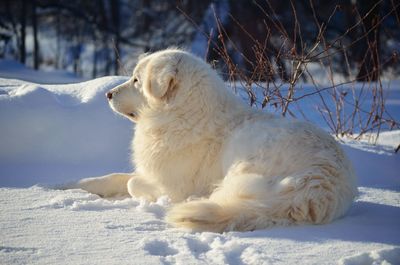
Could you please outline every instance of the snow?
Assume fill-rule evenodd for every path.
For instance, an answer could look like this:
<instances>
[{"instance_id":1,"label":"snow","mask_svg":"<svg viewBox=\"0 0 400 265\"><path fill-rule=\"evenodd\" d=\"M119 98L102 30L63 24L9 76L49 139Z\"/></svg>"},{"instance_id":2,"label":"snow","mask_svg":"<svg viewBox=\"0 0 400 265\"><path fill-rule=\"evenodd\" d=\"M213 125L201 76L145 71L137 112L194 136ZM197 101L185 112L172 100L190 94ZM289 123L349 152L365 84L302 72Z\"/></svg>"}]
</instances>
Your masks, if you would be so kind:
<instances>
[{"instance_id":1,"label":"snow","mask_svg":"<svg viewBox=\"0 0 400 265\"><path fill-rule=\"evenodd\" d=\"M375 152L381 154L386 154L390 155L398 147L400 143L400 134L396 131L385 131L380 133L378 138L376 133L370 134L372 133L367 133L363 135L357 140L351 139L347 137L339 139L347 144L346 145L352 146L361 150ZM371 146L371 144L375 144L376 142L376 146ZM356 135L353 137L357 137Z\"/></svg>"},{"instance_id":2,"label":"snow","mask_svg":"<svg viewBox=\"0 0 400 265\"><path fill-rule=\"evenodd\" d=\"M22 64L16 61L8 59L0 59L0 77L10 78L11 79L16 78L27 81L51 84L52 83L68 83L79 82L84 81L84 78L80 78L72 73L63 70L41 71L36 71L32 69L26 67Z\"/></svg>"},{"instance_id":3,"label":"snow","mask_svg":"<svg viewBox=\"0 0 400 265\"><path fill-rule=\"evenodd\" d=\"M4 61L0 61L0 191L0 264L297 264L400 264L400 155L393 152L400 142L400 131L381 132L376 147L372 145L375 135L371 134L360 141L339 139L353 163L359 178L359 195L346 216L330 224L315 226L278 227L250 232L232 232L221 234L207 232L195 233L170 227L163 218L170 204L168 197L161 197L154 204L138 198L115 198L110 200L79 190L58 190L53 187L82 178L117 172L128 172L132 170L129 160L129 143L133 133L131 123L113 113L107 105L104 94L109 89L127 80L127 77L105 77L85 82L66 73L35 72L12 62L7 65L14 65L8 69L4 65ZM399 93L393 93L388 100L396 103L392 108L399 114ZM62 83L75 82L75 84L48 84L53 82Z\"/></svg>"},{"instance_id":4,"label":"snow","mask_svg":"<svg viewBox=\"0 0 400 265\"><path fill-rule=\"evenodd\" d=\"M400 215L398 206L400 202L398 191L384 190L372 188L362 188L360 196L346 217L331 224L319 226L285 227L244 233L232 232L223 234L207 233L193 233L169 227L162 219L169 201L163 198L155 203L149 203L142 200L127 198L120 200L106 200L79 190L58 191L35 186L23 189L4 188L0 189L0 197L2 212L0 223L2 233L0 241L0 261L5 264L88 264L131 264L136 262L143 264L293 264L301 260L308 264L333 264L340 260L343 264L366 264L363 260L359 263L354 258L342 259L346 257L390 249L400 244L400 233L398 219ZM392 251L391 256L400 256L400 248Z\"/></svg>"},{"instance_id":5,"label":"snow","mask_svg":"<svg viewBox=\"0 0 400 265\"><path fill-rule=\"evenodd\" d=\"M385 249L374 251L369 252L371 253L365 253L358 255L342 259L339 262L340 265L370 264L395 264L399 262L400 260L400 249L398 248L387 248L389 249Z\"/></svg>"},{"instance_id":6,"label":"snow","mask_svg":"<svg viewBox=\"0 0 400 265\"><path fill-rule=\"evenodd\" d=\"M0 168L1 175L0 186L26 187L39 183L55 184L60 183L67 179L72 180L92 175L94 176L120 170L127 171L131 170L129 163L129 157L122 155L129 152L128 144L133 132L130 123L126 120L118 118L105 103L104 96L105 91L127 80L127 77L104 77L90 81L69 85L40 85L7 79L0 79L0 84L12 84L8 87L4 85L0 88L0 121L3 125L0 140Z\"/></svg>"}]
</instances>

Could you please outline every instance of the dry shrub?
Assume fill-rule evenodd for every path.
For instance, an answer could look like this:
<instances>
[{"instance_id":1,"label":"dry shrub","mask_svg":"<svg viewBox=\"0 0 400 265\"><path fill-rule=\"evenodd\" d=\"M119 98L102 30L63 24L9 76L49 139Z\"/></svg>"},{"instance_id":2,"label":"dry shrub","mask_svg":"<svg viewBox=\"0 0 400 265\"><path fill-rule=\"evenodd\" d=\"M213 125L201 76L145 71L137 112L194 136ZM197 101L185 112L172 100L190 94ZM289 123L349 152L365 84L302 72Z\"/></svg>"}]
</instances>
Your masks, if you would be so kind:
<instances>
[{"instance_id":1,"label":"dry shrub","mask_svg":"<svg viewBox=\"0 0 400 265\"><path fill-rule=\"evenodd\" d=\"M341 34L333 38L328 36L328 25L340 6L336 6L326 22L320 22L312 1L309 2L313 17L314 26L317 30L317 34L311 43L303 40L302 26L299 20L295 4L291 3L291 11L294 23L290 33L280 21L271 4L267 1L262 5L257 2L254 3L264 15L263 24L264 39L253 35L239 19L229 14L231 20L234 24L236 32L246 36L248 41L245 45L251 45L252 54L243 52L243 45L234 39L235 33L228 32L214 9L214 16L216 27L209 32L203 32L209 39L207 53L217 54L220 59L218 63L223 69L224 75L235 91L245 88L250 104L281 113L282 117L289 115L295 117L300 115L307 120L316 115L303 107L312 104L332 133L337 136L348 136L356 139L370 132L378 134L383 129L387 130L398 129L400 124L389 112L386 106L387 82L382 82L381 73L385 64L394 64L397 58L396 52L384 62L380 57L376 33L384 20L398 9L400 4L392 2L392 7L386 15L373 17L376 8L383 0L375 3L367 13L358 15L358 20ZM368 43L368 50L357 65L349 59L349 51L361 41ZM325 80L321 83L313 70L317 64L325 71ZM363 33L354 39L354 32L359 30L363 27ZM237 62L237 58L250 67L245 67ZM355 65L359 67L359 71L355 72ZM340 70L338 75L338 59Z\"/></svg>"}]
</instances>

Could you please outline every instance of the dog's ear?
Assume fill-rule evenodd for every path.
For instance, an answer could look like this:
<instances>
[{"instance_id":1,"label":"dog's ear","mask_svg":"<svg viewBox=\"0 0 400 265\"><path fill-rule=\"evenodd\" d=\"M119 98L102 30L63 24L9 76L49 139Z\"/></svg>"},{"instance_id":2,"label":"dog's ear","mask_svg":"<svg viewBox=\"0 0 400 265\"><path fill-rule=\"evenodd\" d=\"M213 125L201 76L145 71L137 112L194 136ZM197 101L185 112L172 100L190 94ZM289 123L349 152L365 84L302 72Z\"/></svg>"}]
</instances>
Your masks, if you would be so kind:
<instances>
[{"instance_id":1,"label":"dog's ear","mask_svg":"<svg viewBox=\"0 0 400 265\"><path fill-rule=\"evenodd\" d=\"M178 72L177 66L175 66L169 61L161 61L155 60L154 62L150 62L147 68L146 78L144 86L145 93L149 96L155 99L164 101L168 101L174 96L178 86L177 76Z\"/></svg>"}]
</instances>

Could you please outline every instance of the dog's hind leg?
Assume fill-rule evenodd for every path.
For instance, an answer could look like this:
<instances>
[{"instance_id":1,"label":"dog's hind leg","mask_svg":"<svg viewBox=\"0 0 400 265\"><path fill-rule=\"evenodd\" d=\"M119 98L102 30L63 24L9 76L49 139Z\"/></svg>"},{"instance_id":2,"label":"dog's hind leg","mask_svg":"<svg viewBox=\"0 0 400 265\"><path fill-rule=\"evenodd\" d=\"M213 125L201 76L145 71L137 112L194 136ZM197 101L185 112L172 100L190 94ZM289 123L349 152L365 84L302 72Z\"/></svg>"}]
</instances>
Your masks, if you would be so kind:
<instances>
[{"instance_id":1,"label":"dog's hind leg","mask_svg":"<svg viewBox=\"0 0 400 265\"><path fill-rule=\"evenodd\" d=\"M133 174L121 173L110 174L105 176L89 178L85 178L67 188L79 188L98 195L104 197L126 196L130 194L128 192L127 185L128 181L133 177Z\"/></svg>"},{"instance_id":2,"label":"dog's hind leg","mask_svg":"<svg viewBox=\"0 0 400 265\"><path fill-rule=\"evenodd\" d=\"M322 175L315 174L304 174L288 177L267 178L257 174L241 174L226 177L218 189L213 192L209 199L205 199L183 203L176 206L170 210L167 216L167 220L178 227L185 227L197 231L209 231L220 232L232 230L246 231L266 228L277 225L288 225L296 223L311 223L318 224L328 222L338 217L351 199L340 199L333 184Z\"/></svg>"}]
</instances>

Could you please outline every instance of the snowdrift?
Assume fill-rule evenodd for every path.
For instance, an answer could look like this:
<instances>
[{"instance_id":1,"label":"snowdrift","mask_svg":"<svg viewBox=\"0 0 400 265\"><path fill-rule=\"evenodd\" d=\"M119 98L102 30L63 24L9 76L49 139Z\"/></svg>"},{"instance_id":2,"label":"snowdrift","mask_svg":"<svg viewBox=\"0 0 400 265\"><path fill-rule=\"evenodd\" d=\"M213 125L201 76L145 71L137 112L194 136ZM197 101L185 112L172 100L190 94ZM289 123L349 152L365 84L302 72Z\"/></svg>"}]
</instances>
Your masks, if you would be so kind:
<instances>
[{"instance_id":1,"label":"snowdrift","mask_svg":"<svg viewBox=\"0 0 400 265\"><path fill-rule=\"evenodd\" d=\"M126 120L117 117L108 106L104 94L111 88L125 81L126 77L106 77L95 80L71 85L40 85L12 80L8 81L0 78L0 83L10 82L11 86L0 88L0 121L2 125L2 131L0 139L0 163L1 173L0 186L28 187L38 183L54 184L59 183L66 179L72 180L92 175L94 176L120 170L127 171L131 170L128 154L129 150L129 143L133 132L131 123Z\"/></svg>"}]
</instances>

